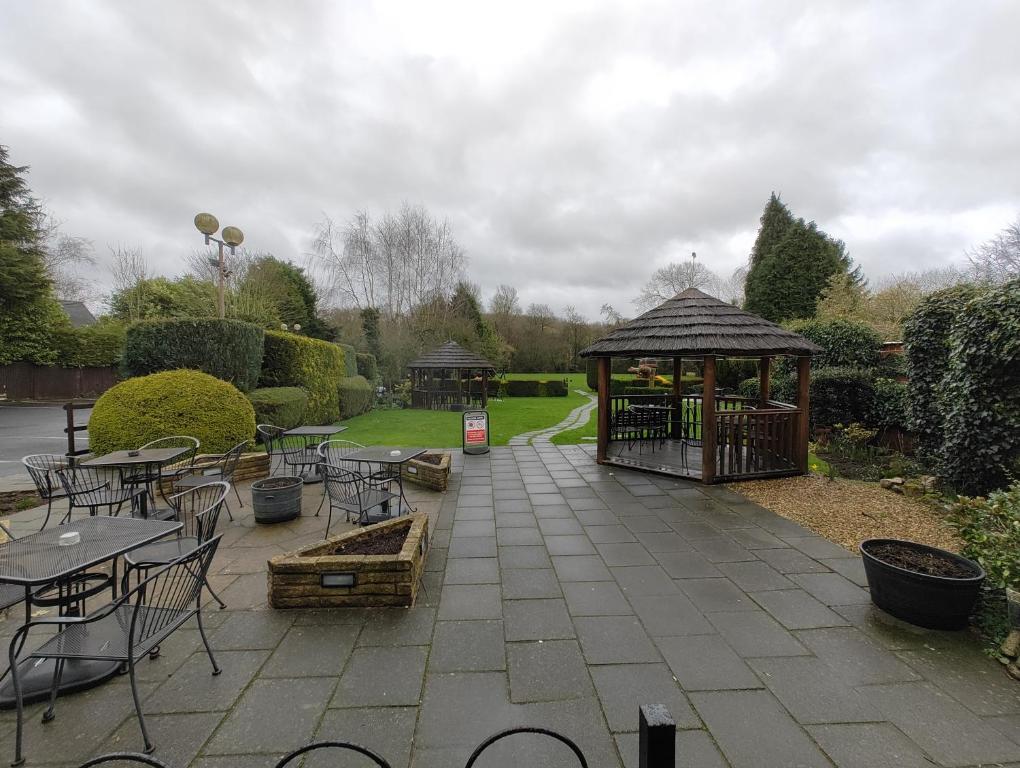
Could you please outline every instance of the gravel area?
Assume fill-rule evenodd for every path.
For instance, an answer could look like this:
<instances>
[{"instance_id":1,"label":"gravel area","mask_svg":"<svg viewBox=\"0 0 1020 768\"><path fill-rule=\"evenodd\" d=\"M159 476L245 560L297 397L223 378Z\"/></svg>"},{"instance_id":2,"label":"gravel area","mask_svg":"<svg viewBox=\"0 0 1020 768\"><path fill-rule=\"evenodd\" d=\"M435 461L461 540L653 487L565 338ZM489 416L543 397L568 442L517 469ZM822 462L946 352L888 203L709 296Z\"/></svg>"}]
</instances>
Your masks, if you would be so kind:
<instances>
[{"instance_id":1,"label":"gravel area","mask_svg":"<svg viewBox=\"0 0 1020 768\"><path fill-rule=\"evenodd\" d=\"M793 520L855 553L861 540L878 537L904 538L957 552L961 544L955 533L944 521L941 511L927 502L898 495L873 483L839 479L831 480L815 475L736 483L728 487L776 513Z\"/></svg>"}]
</instances>

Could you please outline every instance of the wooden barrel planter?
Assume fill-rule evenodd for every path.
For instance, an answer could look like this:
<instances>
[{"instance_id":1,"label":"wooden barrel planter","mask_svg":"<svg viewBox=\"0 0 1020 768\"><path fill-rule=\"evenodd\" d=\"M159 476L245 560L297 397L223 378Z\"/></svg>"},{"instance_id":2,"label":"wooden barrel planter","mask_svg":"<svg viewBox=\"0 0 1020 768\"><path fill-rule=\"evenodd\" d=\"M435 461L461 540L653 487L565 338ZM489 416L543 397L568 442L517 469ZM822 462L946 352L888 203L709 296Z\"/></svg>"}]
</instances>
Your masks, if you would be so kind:
<instances>
[{"instance_id":1,"label":"wooden barrel planter","mask_svg":"<svg viewBox=\"0 0 1020 768\"><path fill-rule=\"evenodd\" d=\"M909 541L893 539L870 539L861 543L860 547L873 603L891 615L918 626L935 629L960 629L965 627L979 597L985 576L983 568L974 561L949 551Z\"/></svg>"},{"instance_id":2,"label":"wooden barrel planter","mask_svg":"<svg viewBox=\"0 0 1020 768\"><path fill-rule=\"evenodd\" d=\"M447 490L451 463L451 455L445 452L441 453L426 453L401 465L401 473L403 480L433 490L442 492Z\"/></svg>"},{"instance_id":3,"label":"wooden barrel planter","mask_svg":"<svg viewBox=\"0 0 1020 768\"><path fill-rule=\"evenodd\" d=\"M252 506L256 523L277 523L294 519L300 515L303 486L303 478L295 476L278 476L254 481L251 486Z\"/></svg>"}]
</instances>

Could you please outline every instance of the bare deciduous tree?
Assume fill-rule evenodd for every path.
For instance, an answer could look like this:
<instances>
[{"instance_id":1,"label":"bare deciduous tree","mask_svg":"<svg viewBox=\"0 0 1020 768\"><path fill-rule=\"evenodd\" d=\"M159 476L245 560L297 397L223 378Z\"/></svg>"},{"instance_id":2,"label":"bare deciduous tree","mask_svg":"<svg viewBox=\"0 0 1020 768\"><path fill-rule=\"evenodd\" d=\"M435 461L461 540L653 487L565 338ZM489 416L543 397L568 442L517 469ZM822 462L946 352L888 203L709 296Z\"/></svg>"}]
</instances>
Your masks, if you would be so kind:
<instances>
[{"instance_id":1,"label":"bare deciduous tree","mask_svg":"<svg viewBox=\"0 0 1020 768\"><path fill-rule=\"evenodd\" d=\"M514 316L520 314L521 309L517 289L507 284L501 284L497 289L490 302L490 312L494 315L504 318Z\"/></svg>"},{"instance_id":2,"label":"bare deciduous tree","mask_svg":"<svg viewBox=\"0 0 1020 768\"><path fill-rule=\"evenodd\" d=\"M124 294L128 307L128 315L130 320L139 319L142 315L142 309L144 301L144 294L143 290L144 282L149 276L149 269L147 261L141 249L137 247L126 247L118 245L110 247L112 258L111 271L115 293Z\"/></svg>"},{"instance_id":3,"label":"bare deciduous tree","mask_svg":"<svg viewBox=\"0 0 1020 768\"><path fill-rule=\"evenodd\" d=\"M358 212L342 227L327 217L319 224L312 249L327 267L333 294L341 305L362 308L372 307L380 309L387 317L408 316L418 308L438 298L448 298L463 275L466 259L446 220L437 220L423 207L405 203L396 214L386 213L377 223L365 212Z\"/></svg>"},{"instance_id":4,"label":"bare deciduous tree","mask_svg":"<svg viewBox=\"0 0 1020 768\"><path fill-rule=\"evenodd\" d=\"M999 283L1020 277L1020 216L1016 221L1005 228L995 236L967 254L973 276L980 281Z\"/></svg>"},{"instance_id":5,"label":"bare deciduous tree","mask_svg":"<svg viewBox=\"0 0 1020 768\"><path fill-rule=\"evenodd\" d=\"M674 262L655 271L638 296L632 302L643 310L647 310L690 288L704 288L710 286L719 279L709 268L695 259Z\"/></svg>"},{"instance_id":6,"label":"bare deciduous tree","mask_svg":"<svg viewBox=\"0 0 1020 768\"><path fill-rule=\"evenodd\" d=\"M82 270L95 265L96 261L92 242L85 238L66 235L61 230L61 223L51 216L47 216L42 233L42 252L45 269L52 283L57 298L70 301L85 301L96 298L98 292L94 282L82 274Z\"/></svg>"}]
</instances>

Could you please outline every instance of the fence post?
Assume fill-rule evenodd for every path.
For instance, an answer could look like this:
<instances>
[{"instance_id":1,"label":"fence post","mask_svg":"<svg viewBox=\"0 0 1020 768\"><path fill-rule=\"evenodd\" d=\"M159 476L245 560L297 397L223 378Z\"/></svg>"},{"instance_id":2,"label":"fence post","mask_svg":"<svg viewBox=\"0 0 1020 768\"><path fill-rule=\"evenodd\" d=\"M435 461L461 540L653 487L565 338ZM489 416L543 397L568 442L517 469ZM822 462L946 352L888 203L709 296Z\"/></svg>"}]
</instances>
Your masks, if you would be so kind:
<instances>
[{"instance_id":1,"label":"fence post","mask_svg":"<svg viewBox=\"0 0 1020 768\"><path fill-rule=\"evenodd\" d=\"M641 705L639 712L639 768L675 768L675 740L676 724L665 705L658 704L654 705Z\"/></svg>"}]
</instances>

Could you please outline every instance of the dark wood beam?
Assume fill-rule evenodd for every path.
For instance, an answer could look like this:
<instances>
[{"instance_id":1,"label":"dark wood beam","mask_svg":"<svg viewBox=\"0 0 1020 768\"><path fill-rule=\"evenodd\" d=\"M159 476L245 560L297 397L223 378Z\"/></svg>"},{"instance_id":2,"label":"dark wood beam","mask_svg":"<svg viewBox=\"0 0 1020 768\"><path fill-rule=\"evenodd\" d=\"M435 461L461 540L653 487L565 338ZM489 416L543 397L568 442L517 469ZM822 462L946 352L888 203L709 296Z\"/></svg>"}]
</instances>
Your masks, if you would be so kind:
<instances>
[{"instance_id":1,"label":"dark wood beam","mask_svg":"<svg viewBox=\"0 0 1020 768\"><path fill-rule=\"evenodd\" d=\"M714 356L704 356L703 363L702 434L702 482L707 484L714 482L716 471L716 401L715 397L716 379L716 360Z\"/></svg>"},{"instance_id":2,"label":"dark wood beam","mask_svg":"<svg viewBox=\"0 0 1020 768\"><path fill-rule=\"evenodd\" d=\"M607 357L598 357L597 362L597 444L596 459L598 463L602 463L607 456L609 439L610 391L611 359Z\"/></svg>"},{"instance_id":3,"label":"dark wood beam","mask_svg":"<svg viewBox=\"0 0 1020 768\"><path fill-rule=\"evenodd\" d=\"M808 472L808 446L810 434L809 426L810 406L809 389L811 358L807 356L798 357L798 384L797 405L800 411L796 438L795 455L798 468L802 474Z\"/></svg>"},{"instance_id":4,"label":"dark wood beam","mask_svg":"<svg viewBox=\"0 0 1020 768\"><path fill-rule=\"evenodd\" d=\"M771 362L772 358L768 356L761 356L759 363L760 401L760 407L765 408L768 406L768 402L771 398L770 393L770 380Z\"/></svg>"}]
</instances>

